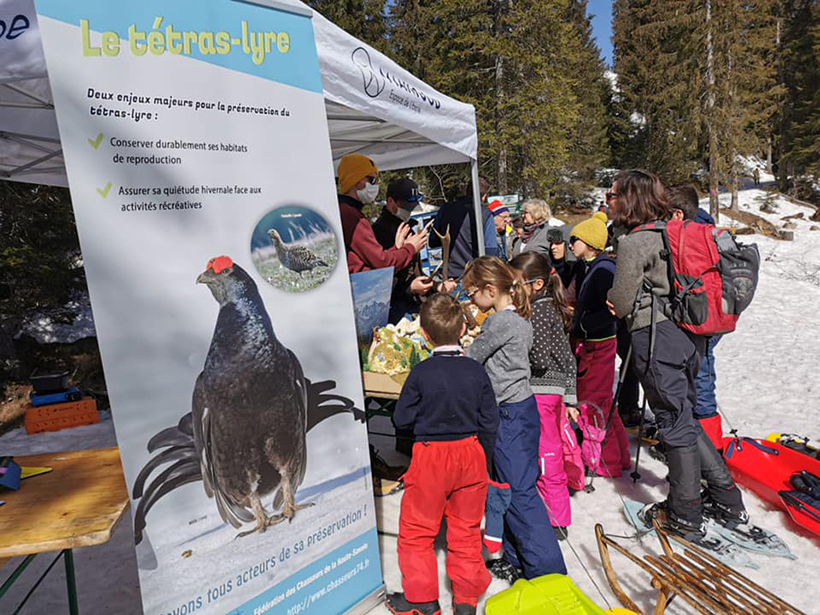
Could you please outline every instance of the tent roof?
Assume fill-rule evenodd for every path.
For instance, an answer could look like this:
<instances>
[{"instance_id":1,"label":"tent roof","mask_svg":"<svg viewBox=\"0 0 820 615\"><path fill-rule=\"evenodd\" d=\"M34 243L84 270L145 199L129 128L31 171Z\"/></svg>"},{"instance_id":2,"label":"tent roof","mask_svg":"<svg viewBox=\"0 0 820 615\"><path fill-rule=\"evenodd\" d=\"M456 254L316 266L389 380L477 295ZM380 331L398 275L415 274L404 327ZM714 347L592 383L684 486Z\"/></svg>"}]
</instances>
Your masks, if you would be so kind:
<instances>
[{"instance_id":1,"label":"tent roof","mask_svg":"<svg viewBox=\"0 0 820 615\"><path fill-rule=\"evenodd\" d=\"M403 69L384 55L346 33L316 12L312 11L324 91L333 158L336 163L344 154L356 152L368 155L384 170L436 164L465 163L476 159L477 139L474 107L441 94ZM0 7L28 15L35 26L17 39L21 44L12 48L0 69L0 179L67 186L67 181L57 125L37 28L33 0L11 0Z\"/></svg>"}]
</instances>

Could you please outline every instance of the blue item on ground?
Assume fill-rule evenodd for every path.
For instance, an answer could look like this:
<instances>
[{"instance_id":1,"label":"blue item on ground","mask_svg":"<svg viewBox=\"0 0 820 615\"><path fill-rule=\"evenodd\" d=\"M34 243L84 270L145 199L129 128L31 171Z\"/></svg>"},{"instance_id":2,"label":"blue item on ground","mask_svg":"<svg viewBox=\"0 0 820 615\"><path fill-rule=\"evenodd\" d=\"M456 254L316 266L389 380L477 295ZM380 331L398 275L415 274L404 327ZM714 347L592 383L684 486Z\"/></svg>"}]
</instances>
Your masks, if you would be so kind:
<instances>
[{"instance_id":1,"label":"blue item on ground","mask_svg":"<svg viewBox=\"0 0 820 615\"><path fill-rule=\"evenodd\" d=\"M78 401L82 399L82 393L80 389L76 387L71 387L63 391L55 392L44 394L38 394L32 393L30 396L30 401L33 406L38 407L46 405Z\"/></svg>"}]
</instances>

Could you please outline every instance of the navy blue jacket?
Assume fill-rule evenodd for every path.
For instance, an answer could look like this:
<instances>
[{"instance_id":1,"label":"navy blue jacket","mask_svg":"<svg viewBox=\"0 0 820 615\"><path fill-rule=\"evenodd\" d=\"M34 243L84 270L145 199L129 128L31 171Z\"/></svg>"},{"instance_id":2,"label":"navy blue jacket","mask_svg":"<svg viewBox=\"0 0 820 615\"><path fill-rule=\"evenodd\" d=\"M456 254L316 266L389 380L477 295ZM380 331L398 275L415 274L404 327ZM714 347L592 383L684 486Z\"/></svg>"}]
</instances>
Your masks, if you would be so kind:
<instances>
[{"instance_id":1,"label":"navy blue jacket","mask_svg":"<svg viewBox=\"0 0 820 615\"><path fill-rule=\"evenodd\" d=\"M494 449L499 420L499 415L491 382L483 366L472 358L451 354L437 354L434 350L434 355L413 368L404 385L393 415L393 423L399 429L413 430L416 441L453 441L476 435L485 452L489 469Z\"/></svg>"},{"instance_id":2,"label":"navy blue jacket","mask_svg":"<svg viewBox=\"0 0 820 615\"><path fill-rule=\"evenodd\" d=\"M611 257L601 254L591 262L587 264L580 286L576 286L576 303L572 335L578 340L600 340L615 337L617 332L617 319L610 313L606 304L607 294L614 282L615 262Z\"/></svg>"}]
</instances>

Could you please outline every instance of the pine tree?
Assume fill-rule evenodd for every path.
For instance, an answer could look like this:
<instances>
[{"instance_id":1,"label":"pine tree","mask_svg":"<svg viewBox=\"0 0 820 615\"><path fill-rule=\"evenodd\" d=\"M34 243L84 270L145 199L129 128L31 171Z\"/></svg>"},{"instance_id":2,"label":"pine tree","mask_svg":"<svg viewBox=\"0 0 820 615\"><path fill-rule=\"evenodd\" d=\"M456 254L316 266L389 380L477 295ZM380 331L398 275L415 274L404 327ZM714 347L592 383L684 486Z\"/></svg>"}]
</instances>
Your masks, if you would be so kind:
<instances>
[{"instance_id":1,"label":"pine tree","mask_svg":"<svg viewBox=\"0 0 820 615\"><path fill-rule=\"evenodd\" d=\"M476 107L481 167L499 192L518 191L525 195L542 195L562 179L571 155L571 133L578 120L578 104L573 91L573 80L566 67L571 58L573 25L567 20L569 0L398 0L390 10L391 38L399 62L437 89Z\"/></svg>"},{"instance_id":2,"label":"pine tree","mask_svg":"<svg viewBox=\"0 0 820 615\"><path fill-rule=\"evenodd\" d=\"M593 180L596 171L609 161L610 151L608 136L607 107L611 97L611 85L605 74L606 67L593 38L591 20L587 13L587 0L571 0L568 13L568 18L572 26L571 48L569 55L570 63L566 69L574 81L572 90L578 105L578 118L572 131L569 167L574 177L585 182Z\"/></svg>"},{"instance_id":3,"label":"pine tree","mask_svg":"<svg viewBox=\"0 0 820 615\"><path fill-rule=\"evenodd\" d=\"M384 0L305 0L307 5L322 14L326 18L356 38L383 52L389 50L389 43L387 39L387 27Z\"/></svg>"},{"instance_id":4,"label":"pine tree","mask_svg":"<svg viewBox=\"0 0 820 615\"><path fill-rule=\"evenodd\" d=\"M780 164L781 188L789 188L787 177L802 174L820 175L820 3L816 0L786 0L783 9L783 66L781 73L786 90L781 120L781 142L780 147L784 164Z\"/></svg>"},{"instance_id":5,"label":"pine tree","mask_svg":"<svg viewBox=\"0 0 820 615\"><path fill-rule=\"evenodd\" d=\"M623 135L624 118L628 118L632 129L625 144L619 144L619 152L630 165L646 167L672 183L688 180L698 166L698 140L700 129L700 89L701 76L698 67L700 56L693 56L698 49L697 36L702 33L693 26L703 12L691 0L669 0L659 3L648 0L616 0L613 7L613 39L615 43L615 70L618 81L617 106Z\"/></svg>"}]
</instances>

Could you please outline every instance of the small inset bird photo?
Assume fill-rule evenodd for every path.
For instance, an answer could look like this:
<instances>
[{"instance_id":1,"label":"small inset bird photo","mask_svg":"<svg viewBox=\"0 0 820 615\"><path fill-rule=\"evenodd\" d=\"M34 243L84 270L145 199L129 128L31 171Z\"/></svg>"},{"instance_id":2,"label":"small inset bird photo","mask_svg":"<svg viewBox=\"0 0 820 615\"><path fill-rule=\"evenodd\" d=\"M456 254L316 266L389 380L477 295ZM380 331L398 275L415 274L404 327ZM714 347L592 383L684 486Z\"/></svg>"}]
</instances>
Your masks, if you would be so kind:
<instances>
[{"instance_id":1,"label":"small inset bird photo","mask_svg":"<svg viewBox=\"0 0 820 615\"><path fill-rule=\"evenodd\" d=\"M309 208L300 206L283 206L272 210L261 219L254 230L251 240L251 259L258 273L271 285L286 292L303 292L316 288L329 278L338 261L338 239L324 216Z\"/></svg>"}]
</instances>

